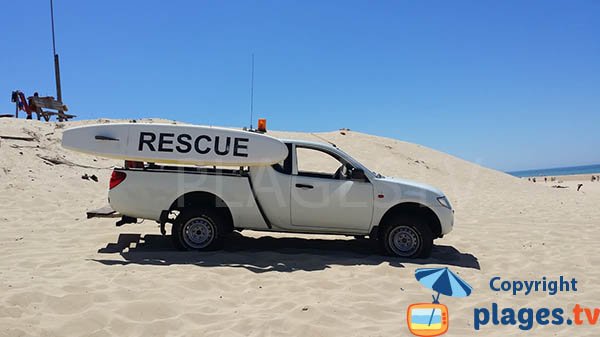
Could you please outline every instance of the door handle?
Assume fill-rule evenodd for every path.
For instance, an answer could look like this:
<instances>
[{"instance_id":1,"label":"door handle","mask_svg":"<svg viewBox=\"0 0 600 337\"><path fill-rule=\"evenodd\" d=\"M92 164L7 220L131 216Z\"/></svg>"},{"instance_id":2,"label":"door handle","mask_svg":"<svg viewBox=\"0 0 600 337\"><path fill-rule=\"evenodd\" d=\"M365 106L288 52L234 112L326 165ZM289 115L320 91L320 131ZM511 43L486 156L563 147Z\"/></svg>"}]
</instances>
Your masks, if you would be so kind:
<instances>
[{"instance_id":1,"label":"door handle","mask_svg":"<svg viewBox=\"0 0 600 337\"><path fill-rule=\"evenodd\" d=\"M309 189L313 189L314 187L314 186L306 184L296 184L295 186L298 188Z\"/></svg>"}]
</instances>

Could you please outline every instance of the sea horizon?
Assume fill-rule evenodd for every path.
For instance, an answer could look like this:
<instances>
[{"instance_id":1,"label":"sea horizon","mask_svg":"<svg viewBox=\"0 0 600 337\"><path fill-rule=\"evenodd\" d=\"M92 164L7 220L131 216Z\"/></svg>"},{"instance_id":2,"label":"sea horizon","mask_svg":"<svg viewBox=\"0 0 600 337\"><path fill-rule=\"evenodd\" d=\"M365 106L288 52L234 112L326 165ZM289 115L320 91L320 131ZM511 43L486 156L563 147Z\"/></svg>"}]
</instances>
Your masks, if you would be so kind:
<instances>
[{"instance_id":1,"label":"sea horizon","mask_svg":"<svg viewBox=\"0 0 600 337\"><path fill-rule=\"evenodd\" d=\"M578 174L591 174L600 173L600 164L596 164L594 165L573 166L565 167L550 168L538 169L522 170L514 171L506 171L505 173L521 178L524 177L551 176L577 175Z\"/></svg>"}]
</instances>

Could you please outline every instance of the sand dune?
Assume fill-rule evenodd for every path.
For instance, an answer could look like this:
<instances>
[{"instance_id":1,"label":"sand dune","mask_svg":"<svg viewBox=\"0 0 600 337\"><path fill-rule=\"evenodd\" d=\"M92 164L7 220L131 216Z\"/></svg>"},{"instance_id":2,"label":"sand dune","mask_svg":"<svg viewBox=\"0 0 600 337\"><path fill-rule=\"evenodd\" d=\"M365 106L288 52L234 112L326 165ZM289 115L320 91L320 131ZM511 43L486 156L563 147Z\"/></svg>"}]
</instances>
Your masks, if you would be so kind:
<instances>
[{"instance_id":1,"label":"sand dune","mask_svg":"<svg viewBox=\"0 0 600 337\"><path fill-rule=\"evenodd\" d=\"M32 141L0 139L0 256L0 336L406 336L405 308L413 302L429 302L431 293L414 280L414 269L424 266L450 266L474 287L473 295L465 299L441 298L451 311L451 326L448 336L473 335L473 308L497 303L503 307L570 307L576 303L600 307L599 266L600 183L585 182L583 190L550 188L549 184L534 184L422 146L351 131L312 134L273 132L274 136L331 141L378 173L426 182L446 191L456 210L456 228L450 235L437 241L431 260L405 260L379 256L370 241L343 237L272 234L245 232L228 240L226 251L209 253L177 252L171 248L169 238L161 237L156 223L147 222L116 228L112 219L85 219L85 210L106 205L107 180L116 161L69 152L59 146L63 128L99 121L83 121L64 124L8 119L1 119L0 136L33 137ZM536 280L541 278L574 277L578 279L580 292L552 296L537 293L526 297L489 291L489 279L496 275L506 279ZM537 326L526 334L534 336L598 336L598 327L548 326ZM525 335L516 326L484 326L479 333L488 336ZM99 182L80 178L85 174L98 176Z\"/></svg>"}]
</instances>

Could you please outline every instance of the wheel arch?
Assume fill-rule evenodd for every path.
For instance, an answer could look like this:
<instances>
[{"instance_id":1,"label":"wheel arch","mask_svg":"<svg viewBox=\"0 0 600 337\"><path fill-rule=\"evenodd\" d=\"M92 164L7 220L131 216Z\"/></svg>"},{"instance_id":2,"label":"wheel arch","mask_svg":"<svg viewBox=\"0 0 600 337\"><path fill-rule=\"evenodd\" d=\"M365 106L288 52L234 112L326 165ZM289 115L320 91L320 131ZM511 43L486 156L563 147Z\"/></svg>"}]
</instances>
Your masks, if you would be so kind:
<instances>
[{"instance_id":1,"label":"wheel arch","mask_svg":"<svg viewBox=\"0 0 600 337\"><path fill-rule=\"evenodd\" d=\"M185 209L191 209L203 207L210 208L218 212L226 222L227 229L233 230L234 226L233 216L229 207L223 199L213 193L202 191L196 191L192 192L188 192L178 197L171 205L168 212L175 211L182 211Z\"/></svg>"},{"instance_id":2,"label":"wheel arch","mask_svg":"<svg viewBox=\"0 0 600 337\"><path fill-rule=\"evenodd\" d=\"M432 209L425 205L415 202L403 202L405 203L400 203L388 209L382 217L379 223L379 231L384 227L392 217L400 215L405 216L415 216L419 218L425 219L427 224L431 230L434 238L441 237L441 223L438 216Z\"/></svg>"}]
</instances>

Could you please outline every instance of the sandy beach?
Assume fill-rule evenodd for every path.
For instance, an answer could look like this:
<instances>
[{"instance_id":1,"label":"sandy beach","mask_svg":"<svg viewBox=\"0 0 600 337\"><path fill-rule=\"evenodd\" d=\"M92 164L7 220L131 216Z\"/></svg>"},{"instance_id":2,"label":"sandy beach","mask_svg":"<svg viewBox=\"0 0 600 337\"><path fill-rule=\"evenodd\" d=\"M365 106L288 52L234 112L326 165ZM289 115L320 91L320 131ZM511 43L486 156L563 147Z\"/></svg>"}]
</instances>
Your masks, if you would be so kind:
<instances>
[{"instance_id":1,"label":"sandy beach","mask_svg":"<svg viewBox=\"0 0 600 337\"><path fill-rule=\"evenodd\" d=\"M600 173L592 173L590 174L562 175L556 176L541 176L520 178L532 183L535 177L535 184L542 184L553 188L564 189L566 188L575 190L579 189L582 193L593 193L595 194L600 193L600 180L596 179L592 180L592 176L596 177L600 176Z\"/></svg>"},{"instance_id":2,"label":"sandy beach","mask_svg":"<svg viewBox=\"0 0 600 337\"><path fill-rule=\"evenodd\" d=\"M454 232L436 242L430 260L407 260L380 256L372 242L347 237L276 234L246 231L228 240L224 251L206 253L174 251L168 237L161 237L157 223L148 222L115 228L113 219L86 219L85 211L106 205L108 178L117 161L89 156L61 149L60 141L63 128L95 122L99 120L62 123L1 119L0 136L27 137L31 140L0 139L0 255L0 336L396 336L407 336L405 309L412 303L431 301L431 292L414 279L415 268L448 266L475 288L470 298L440 298L450 311L451 323L447 336L483 335L488 336L598 336L598 326L538 326L526 333L515 326L484 326L477 333L473 327L474 309L496 303L501 307L569 308L577 304L600 308L600 232L600 182L591 182L589 177L560 177L567 189L552 188L559 182L533 183L419 145L352 131L316 133L269 132L278 137L331 141L378 173L425 182L446 191L456 211ZM578 279L578 291L558 294L535 293L527 296L489 290L490 279L495 276L510 280L555 279L561 276ZM81 177L96 175L98 182ZM585 184L577 193L577 183Z\"/></svg>"}]
</instances>

